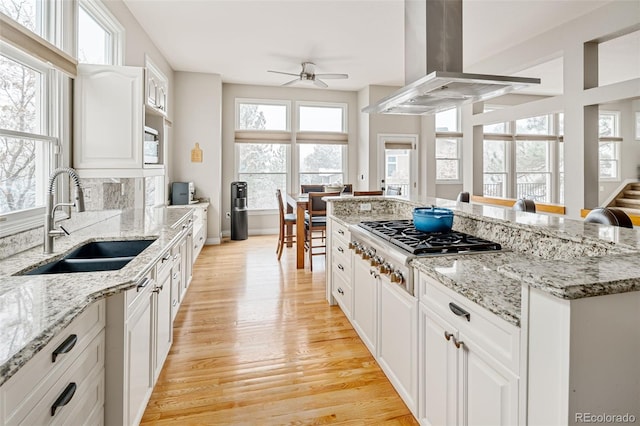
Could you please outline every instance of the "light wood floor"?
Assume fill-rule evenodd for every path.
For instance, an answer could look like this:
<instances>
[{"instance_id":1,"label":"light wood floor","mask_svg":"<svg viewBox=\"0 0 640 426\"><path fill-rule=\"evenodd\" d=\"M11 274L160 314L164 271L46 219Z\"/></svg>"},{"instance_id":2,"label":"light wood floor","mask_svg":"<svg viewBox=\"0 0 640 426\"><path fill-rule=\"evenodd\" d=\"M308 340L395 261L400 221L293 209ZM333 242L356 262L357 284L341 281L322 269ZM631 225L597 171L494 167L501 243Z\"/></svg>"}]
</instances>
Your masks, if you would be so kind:
<instances>
[{"instance_id":1,"label":"light wood floor","mask_svg":"<svg viewBox=\"0 0 640 426\"><path fill-rule=\"evenodd\" d=\"M324 256L314 257L314 271L295 269L295 248L286 248L281 261L275 257L276 236L261 236L242 241L230 241L217 246L205 246L195 265L193 281L175 321L173 345L142 420L142 424L269 425L343 424L356 425L382 424L413 425L417 423L338 307L329 305L325 299Z\"/></svg>"}]
</instances>

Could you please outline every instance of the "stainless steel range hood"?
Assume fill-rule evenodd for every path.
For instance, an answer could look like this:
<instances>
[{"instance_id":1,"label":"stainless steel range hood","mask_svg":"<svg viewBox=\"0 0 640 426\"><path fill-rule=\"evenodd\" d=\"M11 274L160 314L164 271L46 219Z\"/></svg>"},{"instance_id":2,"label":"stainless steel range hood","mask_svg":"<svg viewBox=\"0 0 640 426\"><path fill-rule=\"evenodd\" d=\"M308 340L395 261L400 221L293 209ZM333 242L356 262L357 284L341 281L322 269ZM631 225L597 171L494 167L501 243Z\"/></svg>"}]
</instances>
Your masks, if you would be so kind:
<instances>
[{"instance_id":1,"label":"stainless steel range hood","mask_svg":"<svg viewBox=\"0 0 640 426\"><path fill-rule=\"evenodd\" d=\"M431 114L464 104L482 101L536 84L540 84L540 79L492 75L462 73L462 0L405 0L405 82L411 82L401 89L362 109L366 113L421 115Z\"/></svg>"}]
</instances>

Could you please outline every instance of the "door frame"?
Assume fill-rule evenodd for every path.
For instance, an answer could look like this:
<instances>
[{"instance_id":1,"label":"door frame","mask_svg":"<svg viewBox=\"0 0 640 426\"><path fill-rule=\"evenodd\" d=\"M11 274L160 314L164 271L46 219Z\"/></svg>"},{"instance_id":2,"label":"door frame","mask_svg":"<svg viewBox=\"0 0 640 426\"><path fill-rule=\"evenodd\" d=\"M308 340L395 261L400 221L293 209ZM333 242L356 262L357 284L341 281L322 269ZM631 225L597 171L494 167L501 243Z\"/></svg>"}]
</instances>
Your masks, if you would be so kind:
<instances>
[{"instance_id":1,"label":"door frame","mask_svg":"<svg viewBox=\"0 0 640 426\"><path fill-rule=\"evenodd\" d=\"M385 142L392 141L410 143L412 147L412 153L410 154L409 189L409 194L402 194L408 198L419 190L417 185L418 177L418 149L419 134L388 133L379 133L377 136L377 153L378 159L377 170L378 180L377 187L380 187L382 177L386 178L385 167Z\"/></svg>"}]
</instances>

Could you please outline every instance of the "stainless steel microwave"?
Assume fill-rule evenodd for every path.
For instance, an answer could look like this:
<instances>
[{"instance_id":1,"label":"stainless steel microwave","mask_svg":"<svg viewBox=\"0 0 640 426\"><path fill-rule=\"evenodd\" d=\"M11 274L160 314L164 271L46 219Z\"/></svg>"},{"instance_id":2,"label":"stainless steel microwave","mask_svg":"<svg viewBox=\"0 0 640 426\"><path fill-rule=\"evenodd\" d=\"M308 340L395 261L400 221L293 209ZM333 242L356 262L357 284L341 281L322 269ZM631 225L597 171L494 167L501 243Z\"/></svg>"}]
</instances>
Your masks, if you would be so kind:
<instances>
[{"instance_id":1,"label":"stainless steel microwave","mask_svg":"<svg viewBox=\"0 0 640 426\"><path fill-rule=\"evenodd\" d=\"M145 126L144 131L144 164L158 164L160 161L160 144L158 131L152 128Z\"/></svg>"}]
</instances>

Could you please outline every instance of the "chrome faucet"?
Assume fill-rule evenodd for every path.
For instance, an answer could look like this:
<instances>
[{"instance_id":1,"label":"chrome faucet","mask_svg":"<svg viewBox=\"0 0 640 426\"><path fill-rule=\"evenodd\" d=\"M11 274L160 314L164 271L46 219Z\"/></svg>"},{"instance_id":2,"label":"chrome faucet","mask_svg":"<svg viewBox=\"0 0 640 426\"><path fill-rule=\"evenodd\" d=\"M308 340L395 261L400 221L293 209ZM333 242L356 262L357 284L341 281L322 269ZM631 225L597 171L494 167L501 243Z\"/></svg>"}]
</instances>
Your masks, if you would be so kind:
<instances>
[{"instance_id":1,"label":"chrome faucet","mask_svg":"<svg viewBox=\"0 0 640 426\"><path fill-rule=\"evenodd\" d=\"M48 187L48 191L46 195L45 221L44 226L44 253L49 254L53 252L53 245L54 237L69 234L61 225L60 229L54 229L54 217L55 211L58 207L67 206L74 206L77 212L82 212L85 210L83 193L78 175L74 169L66 167L54 169L49 178ZM55 179L62 173L68 174L73 181L75 186L74 195L74 203L60 203L53 205Z\"/></svg>"}]
</instances>

